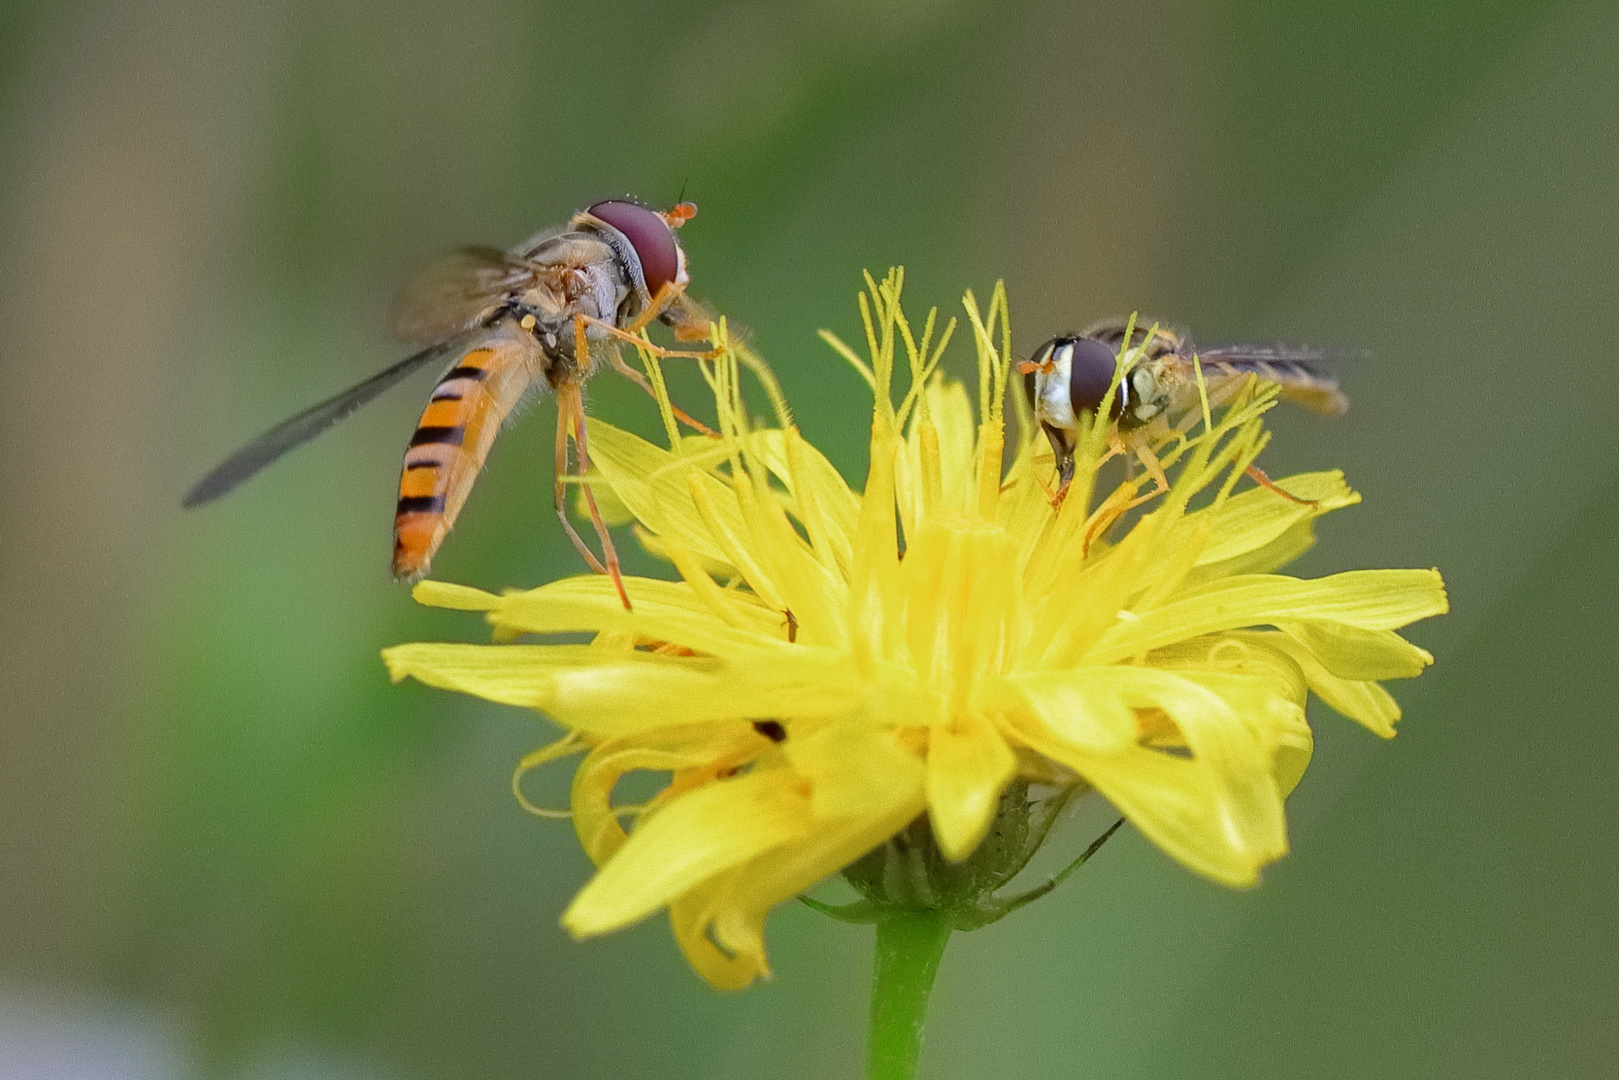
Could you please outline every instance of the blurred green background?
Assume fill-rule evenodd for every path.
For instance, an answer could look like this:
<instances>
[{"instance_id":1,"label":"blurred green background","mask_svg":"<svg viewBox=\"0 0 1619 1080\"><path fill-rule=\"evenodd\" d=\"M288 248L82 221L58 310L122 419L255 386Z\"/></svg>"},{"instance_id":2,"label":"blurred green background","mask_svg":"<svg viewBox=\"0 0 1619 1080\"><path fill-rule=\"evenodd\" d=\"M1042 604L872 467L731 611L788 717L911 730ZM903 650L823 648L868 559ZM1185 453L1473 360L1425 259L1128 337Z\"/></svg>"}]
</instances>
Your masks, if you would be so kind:
<instances>
[{"instance_id":1,"label":"blurred green background","mask_svg":"<svg viewBox=\"0 0 1619 1080\"><path fill-rule=\"evenodd\" d=\"M1396 687L1408 716L1390 745L1321 710L1318 759L1291 804L1294 853L1241 895L1197 880L1126 830L1074 882L1011 920L956 940L942 967L922 1070L925 1077L1610 1077L1619 1074L1619 901L1612 692L1619 528L1619 289L1619 6L1602 2L927 2L535 4L280 0L5 0L0 5L0 359L8 420L0 429L0 1076L126 1078L841 1077L858 1071L870 935L790 906L771 920L775 981L739 995L716 996L687 971L662 921L580 946L556 922L588 868L567 826L525 816L506 789L513 761L548 735L534 716L386 680L376 651L404 639L479 637L475 619L417 608L385 573L398 457L422 395L397 391L213 509L182 514L179 496L207 466L268 424L371 373L401 354L382 334L390 289L409 266L460 242L508 244L606 194L702 205L686 232L696 293L744 324L780 373L808 434L849 470L863 460L862 390L813 335L823 325L853 336L859 270L906 263L911 301L955 310L961 289L1009 281L1017 346L1132 308L1190 326L1201 339L1276 338L1368 350L1342 373L1356 406L1341 423L1278 415L1270 473L1342 465L1367 502L1328 520L1302 572L1385 565L1442 567L1456 611L1414 633L1440 660L1420 682ZM552 415L542 404L506 433L435 573L486 587L533 584L579 568L548 510ZM595 413L653 431L650 403L607 376L589 388ZM1057 841L1077 851L1103 817L1098 808Z\"/></svg>"}]
</instances>

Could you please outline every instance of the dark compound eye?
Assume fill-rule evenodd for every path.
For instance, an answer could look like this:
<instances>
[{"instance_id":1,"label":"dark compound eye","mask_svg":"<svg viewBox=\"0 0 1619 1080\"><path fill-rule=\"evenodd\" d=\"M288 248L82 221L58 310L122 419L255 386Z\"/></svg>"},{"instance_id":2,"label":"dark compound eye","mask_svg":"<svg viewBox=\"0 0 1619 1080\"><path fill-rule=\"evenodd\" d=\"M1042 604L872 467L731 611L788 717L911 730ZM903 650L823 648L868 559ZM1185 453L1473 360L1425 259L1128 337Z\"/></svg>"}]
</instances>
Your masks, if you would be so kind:
<instances>
[{"instance_id":1,"label":"dark compound eye","mask_svg":"<svg viewBox=\"0 0 1619 1080\"><path fill-rule=\"evenodd\" d=\"M638 260L649 295L656 296L662 287L675 283L679 274L679 256L677 242L671 228L657 212L632 202L617 200L607 200L590 206L586 212L615 229L627 240Z\"/></svg>"},{"instance_id":2,"label":"dark compound eye","mask_svg":"<svg viewBox=\"0 0 1619 1080\"><path fill-rule=\"evenodd\" d=\"M1114 347L1093 338L1078 338L1061 342L1058 347L1067 349L1069 357L1069 388L1071 404L1076 413L1082 411L1097 412L1114 378L1116 357ZM1126 404L1126 384L1121 384L1110 407L1110 418L1116 419L1121 415Z\"/></svg>"}]
</instances>

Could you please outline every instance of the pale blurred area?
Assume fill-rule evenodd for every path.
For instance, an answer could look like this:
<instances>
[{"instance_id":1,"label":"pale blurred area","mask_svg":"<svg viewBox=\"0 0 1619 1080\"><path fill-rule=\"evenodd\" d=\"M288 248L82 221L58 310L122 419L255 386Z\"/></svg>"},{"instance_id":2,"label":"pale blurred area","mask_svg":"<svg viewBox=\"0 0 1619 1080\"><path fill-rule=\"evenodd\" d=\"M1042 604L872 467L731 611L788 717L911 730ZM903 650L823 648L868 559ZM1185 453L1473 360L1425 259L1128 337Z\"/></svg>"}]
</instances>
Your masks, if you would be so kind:
<instances>
[{"instance_id":1,"label":"pale blurred area","mask_svg":"<svg viewBox=\"0 0 1619 1080\"><path fill-rule=\"evenodd\" d=\"M1342 423L1279 414L1269 472L1343 466L1367 503L1328 520L1302 571L1435 564L1445 571L1457 613L1415 635L1442 658L1423 686L1397 688L1409 715L1387 746L1321 711L1319 759L1293 803L1295 852L1255 894L1229 894L1190 877L1128 832L1058 895L954 946L941 974L923 1076L1613 1076L1619 1069L1609 1023L1619 996L1612 703L1601 687L1612 652L1619 315L1619 8L1602 3L979 3L972 0L699 4L0 2L0 355L7 401L0 545L0 1078L830 1077L856 1074L864 1013L868 936L789 907L771 921L775 981L740 996L712 995L684 967L662 922L580 946L555 921L589 870L566 825L526 817L507 789L511 765L550 731L534 717L386 681L376 650L412 638L478 639L477 621L416 608L386 572L396 468L422 389L399 390L213 508L182 514L178 499L201 472L262 428L397 359L382 330L390 288L412 265L458 243L508 244L604 195L699 203L686 233L696 294L744 325L778 371L807 434L853 475L864 465L860 384L813 337L822 325L854 339L859 272L904 262L917 311L1008 280L1017 348L1130 309L1190 326L1200 341L1271 338L1367 351L1341 372L1355 406ZM541 402L507 432L434 574L488 588L531 584L581 569L549 512L551 414ZM647 400L609 375L589 388L593 412L653 431Z\"/></svg>"}]
</instances>

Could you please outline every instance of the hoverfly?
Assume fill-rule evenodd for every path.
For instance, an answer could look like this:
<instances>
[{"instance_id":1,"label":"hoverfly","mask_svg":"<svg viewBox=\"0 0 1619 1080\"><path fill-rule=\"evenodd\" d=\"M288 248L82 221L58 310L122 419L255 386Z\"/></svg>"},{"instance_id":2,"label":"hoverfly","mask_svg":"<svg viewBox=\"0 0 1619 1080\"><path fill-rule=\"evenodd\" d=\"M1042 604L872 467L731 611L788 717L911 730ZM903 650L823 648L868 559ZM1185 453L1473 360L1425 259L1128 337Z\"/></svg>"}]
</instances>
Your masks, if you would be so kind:
<instances>
[{"instance_id":1,"label":"hoverfly","mask_svg":"<svg viewBox=\"0 0 1619 1080\"><path fill-rule=\"evenodd\" d=\"M467 498L502 423L532 387L549 386L557 400L555 505L569 537L595 571L612 575L627 608L616 552L587 485L583 490L604 554L599 560L569 522L564 491L572 441L574 475L584 476L589 466L581 386L603 359L651 392L647 379L621 360L616 342L627 339L662 356L704 356L656 348L636 335L655 318L671 327L679 340L694 341L706 337L711 320L683 295L688 279L685 254L675 231L696 214L696 206L683 202L664 213L628 200L605 200L589 206L561 227L549 229L506 252L488 248L463 248L408 279L395 301L394 330L401 339L426 347L361 383L274 426L211 471L184 498L185 507L199 506L222 496L292 449L317 435L411 373L436 361L449 364L433 389L405 453L394 526L393 574L410 582L424 575ZM708 430L677 409L676 416L700 430Z\"/></svg>"},{"instance_id":2,"label":"hoverfly","mask_svg":"<svg viewBox=\"0 0 1619 1080\"><path fill-rule=\"evenodd\" d=\"M1327 355L1321 351L1268 345L1227 345L1198 350L1185 335L1157 327L1147 330L1126 319L1110 319L1092 325L1081 333L1058 336L1040 346L1029 360L1018 365L1033 413L1052 445L1058 470L1059 492L1066 490L1075 470L1074 452L1082 413L1096 413L1114 380L1118 360L1127 349L1140 348L1140 357L1120 381L1108 414L1116 426L1114 451L1132 450L1162 488L1168 487L1145 440L1155 422L1166 424L1200 406L1204 391L1213 406L1231 398L1251 375L1280 387L1280 397L1324 415L1342 415L1349 401L1336 382L1317 366ZM1250 467L1249 475L1280 493L1258 469ZM1199 367L1205 391L1199 390Z\"/></svg>"}]
</instances>

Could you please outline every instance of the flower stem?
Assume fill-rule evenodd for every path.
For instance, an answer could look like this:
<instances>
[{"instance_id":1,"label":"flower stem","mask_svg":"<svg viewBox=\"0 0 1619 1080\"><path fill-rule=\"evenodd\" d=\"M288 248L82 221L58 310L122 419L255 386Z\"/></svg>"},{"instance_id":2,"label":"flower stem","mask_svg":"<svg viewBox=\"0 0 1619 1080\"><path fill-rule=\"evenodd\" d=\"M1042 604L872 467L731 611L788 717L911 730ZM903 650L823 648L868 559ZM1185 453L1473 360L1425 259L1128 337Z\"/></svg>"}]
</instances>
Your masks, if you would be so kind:
<instances>
[{"instance_id":1,"label":"flower stem","mask_svg":"<svg viewBox=\"0 0 1619 1080\"><path fill-rule=\"evenodd\" d=\"M952 929L947 914L937 910L904 910L887 912L877 920L874 974L867 1045L866 1080L911 1080L915 1077L928 1001L938 965Z\"/></svg>"}]
</instances>

